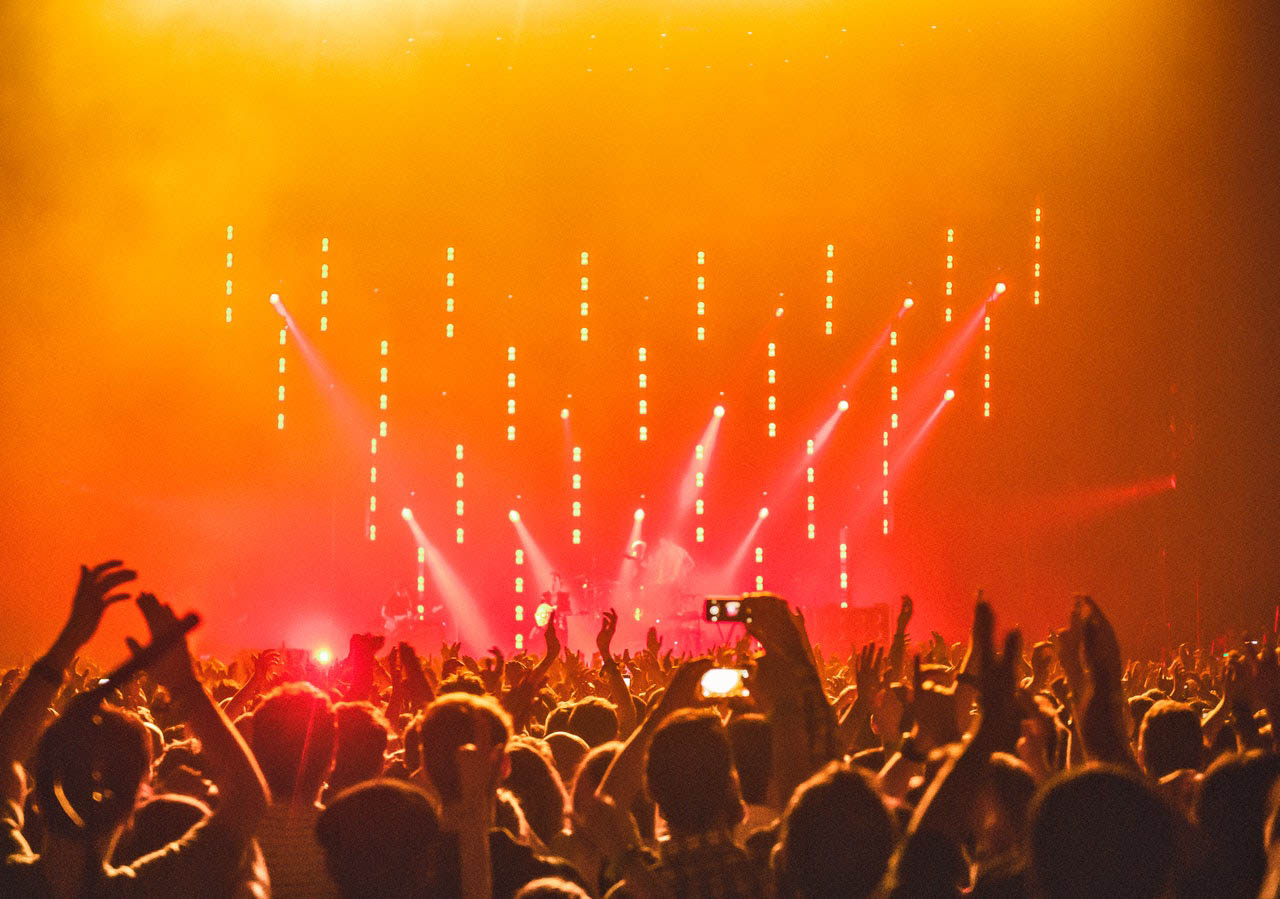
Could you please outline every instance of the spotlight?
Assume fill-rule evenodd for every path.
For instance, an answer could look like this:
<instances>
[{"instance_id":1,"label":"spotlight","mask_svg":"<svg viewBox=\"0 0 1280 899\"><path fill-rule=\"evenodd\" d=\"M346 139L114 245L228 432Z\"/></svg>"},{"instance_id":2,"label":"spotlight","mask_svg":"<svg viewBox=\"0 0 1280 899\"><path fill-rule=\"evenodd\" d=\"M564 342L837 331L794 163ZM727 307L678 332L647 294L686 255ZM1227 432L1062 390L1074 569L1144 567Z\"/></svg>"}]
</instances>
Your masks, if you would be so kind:
<instances>
[{"instance_id":1,"label":"spotlight","mask_svg":"<svg viewBox=\"0 0 1280 899\"><path fill-rule=\"evenodd\" d=\"M768 517L769 513L769 509L766 507L761 507L759 511L758 516L762 520Z\"/></svg>"},{"instance_id":2,"label":"spotlight","mask_svg":"<svg viewBox=\"0 0 1280 899\"><path fill-rule=\"evenodd\" d=\"M944 393L943 398L945 402L949 402L954 399L955 395L955 390L948 388Z\"/></svg>"},{"instance_id":3,"label":"spotlight","mask_svg":"<svg viewBox=\"0 0 1280 899\"><path fill-rule=\"evenodd\" d=\"M912 298L909 297L904 300L903 305L903 309L910 309L914 307L914 302Z\"/></svg>"},{"instance_id":4,"label":"spotlight","mask_svg":"<svg viewBox=\"0 0 1280 899\"><path fill-rule=\"evenodd\" d=\"M560 416L562 420L566 420L569 418L570 412L568 408L563 408L560 412Z\"/></svg>"},{"instance_id":5,"label":"spotlight","mask_svg":"<svg viewBox=\"0 0 1280 899\"><path fill-rule=\"evenodd\" d=\"M403 519L407 522L413 519L413 513L411 509L407 507L403 507L401 511L401 515Z\"/></svg>"},{"instance_id":6,"label":"spotlight","mask_svg":"<svg viewBox=\"0 0 1280 899\"><path fill-rule=\"evenodd\" d=\"M714 415L718 418L722 418L725 413L725 409L723 405L716 405L713 411Z\"/></svg>"},{"instance_id":7,"label":"spotlight","mask_svg":"<svg viewBox=\"0 0 1280 899\"><path fill-rule=\"evenodd\" d=\"M520 520L520 515L518 511L514 509L510 511L508 516L510 521L513 523L518 523Z\"/></svg>"},{"instance_id":8,"label":"spotlight","mask_svg":"<svg viewBox=\"0 0 1280 899\"><path fill-rule=\"evenodd\" d=\"M639 508L634 512L634 517L635 521L639 522L644 520L645 516L645 512L643 508Z\"/></svg>"},{"instance_id":9,"label":"spotlight","mask_svg":"<svg viewBox=\"0 0 1280 899\"><path fill-rule=\"evenodd\" d=\"M327 666L333 661L333 656L331 651L326 647L321 647L314 650L313 655L313 659L318 665Z\"/></svg>"},{"instance_id":10,"label":"spotlight","mask_svg":"<svg viewBox=\"0 0 1280 899\"><path fill-rule=\"evenodd\" d=\"M279 294L271 293L269 299L270 304L274 307L279 307L281 303L281 299Z\"/></svg>"},{"instance_id":11,"label":"spotlight","mask_svg":"<svg viewBox=\"0 0 1280 899\"><path fill-rule=\"evenodd\" d=\"M841 399L838 404L838 410L842 412L847 411L849 407L849 404L847 400Z\"/></svg>"},{"instance_id":12,"label":"spotlight","mask_svg":"<svg viewBox=\"0 0 1280 899\"><path fill-rule=\"evenodd\" d=\"M997 295L1003 294L1007 290L1005 282L997 282L994 289Z\"/></svg>"},{"instance_id":13,"label":"spotlight","mask_svg":"<svg viewBox=\"0 0 1280 899\"><path fill-rule=\"evenodd\" d=\"M775 309L775 317L779 318L783 316L784 312L784 308L780 306Z\"/></svg>"}]
</instances>

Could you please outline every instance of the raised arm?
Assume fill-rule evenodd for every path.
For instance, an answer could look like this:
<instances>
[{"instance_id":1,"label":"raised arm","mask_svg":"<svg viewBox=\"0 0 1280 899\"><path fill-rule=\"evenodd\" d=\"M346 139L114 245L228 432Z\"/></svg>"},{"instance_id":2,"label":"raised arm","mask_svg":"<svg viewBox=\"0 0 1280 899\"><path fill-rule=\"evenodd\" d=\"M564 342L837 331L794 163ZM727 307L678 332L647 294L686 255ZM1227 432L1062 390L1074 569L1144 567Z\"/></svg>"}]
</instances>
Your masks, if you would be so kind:
<instances>
[{"instance_id":1,"label":"raised arm","mask_svg":"<svg viewBox=\"0 0 1280 899\"><path fill-rule=\"evenodd\" d=\"M618 664L611 652L611 642L616 630L618 617L615 610L610 609L602 615L601 628L597 635L597 647L601 656L602 672L607 682L613 699L617 706L620 738L626 739L636 727L636 718L635 705Z\"/></svg>"},{"instance_id":2,"label":"raised arm","mask_svg":"<svg viewBox=\"0 0 1280 899\"><path fill-rule=\"evenodd\" d=\"M924 831L942 835L960 845L968 834L974 799L980 789L986 763L993 752L1015 752L1023 713L1016 698L1017 674L1022 644L1020 631L1011 631L1005 638L1003 654L997 657L994 650L994 615L986 602L979 601L975 610L972 646L978 662L978 692L980 720L972 739L944 765L930 785L916 811L909 829L909 836Z\"/></svg>"},{"instance_id":3,"label":"raised arm","mask_svg":"<svg viewBox=\"0 0 1280 899\"><path fill-rule=\"evenodd\" d=\"M640 726L634 730L611 764L597 791L597 795L611 799L618 808L627 809L642 790L644 762L651 739L661 722L681 708L695 705L697 698L697 688L702 675L713 666L710 658L699 658L679 665L670 684L655 707Z\"/></svg>"},{"instance_id":4,"label":"raised arm","mask_svg":"<svg viewBox=\"0 0 1280 899\"><path fill-rule=\"evenodd\" d=\"M1123 667L1118 640L1108 620L1094 601L1089 596L1078 596L1073 611L1073 622L1079 622L1085 673L1082 697L1074 697L1085 752L1090 760L1114 763L1135 770L1141 770L1129 741L1128 710L1122 683Z\"/></svg>"},{"instance_id":5,"label":"raised arm","mask_svg":"<svg viewBox=\"0 0 1280 899\"><path fill-rule=\"evenodd\" d=\"M168 690L179 713L201 744L219 793L219 801L211 819L247 841L252 836L270 800L267 786L250 750L224 713L214 704L196 677L185 638L178 642L151 667L152 677ZM151 631L153 641L177 628L177 619L169 605L162 603L151 594L141 593L136 601ZM134 640L128 640L135 652L140 648Z\"/></svg>"},{"instance_id":6,"label":"raised arm","mask_svg":"<svg viewBox=\"0 0 1280 899\"><path fill-rule=\"evenodd\" d=\"M27 675L0 714L0 794L3 798L20 804L22 787L15 768L30 756L41 733L47 709L53 704L75 655L94 636L106 608L129 597L127 592L111 592L136 578L136 572L122 567L123 562L112 560L90 568L82 565L80 575L69 618L49 650L32 665Z\"/></svg>"}]
</instances>

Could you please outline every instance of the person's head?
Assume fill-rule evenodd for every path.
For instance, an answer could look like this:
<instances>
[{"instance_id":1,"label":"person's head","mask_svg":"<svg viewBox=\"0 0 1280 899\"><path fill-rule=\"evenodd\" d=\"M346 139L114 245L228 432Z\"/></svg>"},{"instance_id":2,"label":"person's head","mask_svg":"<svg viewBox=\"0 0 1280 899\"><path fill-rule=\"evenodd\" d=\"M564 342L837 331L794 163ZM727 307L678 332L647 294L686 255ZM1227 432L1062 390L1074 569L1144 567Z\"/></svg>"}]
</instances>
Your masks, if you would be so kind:
<instances>
[{"instance_id":1,"label":"person's head","mask_svg":"<svg viewBox=\"0 0 1280 899\"><path fill-rule=\"evenodd\" d=\"M135 809L129 824L113 851L113 862L118 865L124 865L164 847L169 843L180 839L196 824L209 815L210 811L206 804L190 796L166 793L154 795Z\"/></svg>"},{"instance_id":2,"label":"person's head","mask_svg":"<svg viewBox=\"0 0 1280 899\"><path fill-rule=\"evenodd\" d=\"M548 844L563 828L566 798L563 784L556 770L549 750L539 741L517 737L509 748L510 770L504 784L517 798L530 827L544 844Z\"/></svg>"},{"instance_id":3,"label":"person's head","mask_svg":"<svg viewBox=\"0 0 1280 899\"><path fill-rule=\"evenodd\" d=\"M795 790L783 816L774 861L779 897L866 896L873 892L882 879L894 847L896 835L892 817L865 771L834 761Z\"/></svg>"},{"instance_id":4,"label":"person's head","mask_svg":"<svg viewBox=\"0 0 1280 899\"><path fill-rule=\"evenodd\" d=\"M649 792L674 836L694 835L737 825L744 813L729 741L719 717L713 710L686 709L676 713L659 725L652 739L646 760L645 774Z\"/></svg>"},{"instance_id":5,"label":"person's head","mask_svg":"<svg viewBox=\"0 0 1280 899\"><path fill-rule=\"evenodd\" d=\"M1147 773L1157 779L1179 769L1199 769L1202 763L1203 741L1199 718L1189 705L1171 700L1159 700L1152 704L1144 716L1139 732L1139 751Z\"/></svg>"},{"instance_id":6,"label":"person's head","mask_svg":"<svg viewBox=\"0 0 1280 899\"><path fill-rule=\"evenodd\" d=\"M515 899L589 899L589 894L576 884L558 877L547 877L531 881L523 886L515 895Z\"/></svg>"},{"instance_id":7,"label":"person's head","mask_svg":"<svg viewBox=\"0 0 1280 899\"><path fill-rule=\"evenodd\" d=\"M564 729L582 738L591 748L618 738L618 720L616 706L611 702L601 697L591 696L578 701L570 711Z\"/></svg>"},{"instance_id":8,"label":"person's head","mask_svg":"<svg viewBox=\"0 0 1280 899\"><path fill-rule=\"evenodd\" d=\"M568 726L569 716L573 708L573 703L558 703L547 715L544 725L544 732L548 734L558 732L568 732Z\"/></svg>"},{"instance_id":9,"label":"person's head","mask_svg":"<svg viewBox=\"0 0 1280 899\"><path fill-rule=\"evenodd\" d=\"M553 756L555 766L564 784L571 784L580 763L590 748L580 737L561 731L547 733L543 740Z\"/></svg>"},{"instance_id":10,"label":"person's head","mask_svg":"<svg viewBox=\"0 0 1280 899\"><path fill-rule=\"evenodd\" d=\"M758 714L746 714L732 718L727 727L727 732L732 747L734 764L737 771L743 800L749 804L764 805L772 767L771 729L767 718Z\"/></svg>"},{"instance_id":11,"label":"person's head","mask_svg":"<svg viewBox=\"0 0 1280 899\"><path fill-rule=\"evenodd\" d=\"M444 695L454 693L465 693L477 696L484 696L487 692L481 679L475 674L465 669L460 669L452 674L442 679L437 690L438 695Z\"/></svg>"},{"instance_id":12,"label":"person's head","mask_svg":"<svg viewBox=\"0 0 1280 899\"><path fill-rule=\"evenodd\" d=\"M115 707L95 705L82 694L46 728L37 743L32 770L35 782L35 796L46 835L95 844L104 854L117 832L132 813L140 786L148 774L151 760L149 735L138 716Z\"/></svg>"},{"instance_id":13,"label":"person's head","mask_svg":"<svg viewBox=\"0 0 1280 899\"><path fill-rule=\"evenodd\" d=\"M624 744L618 741L612 741L593 748L584 754L573 775L570 792L570 808L580 810L599 787L609 767Z\"/></svg>"},{"instance_id":14,"label":"person's head","mask_svg":"<svg viewBox=\"0 0 1280 899\"><path fill-rule=\"evenodd\" d=\"M987 762L978 808L980 817L976 823L979 827L981 842L988 851L1003 851L1024 846L1028 827L1028 813L1037 788L1036 780L1025 763L1015 756L1005 753L994 753Z\"/></svg>"},{"instance_id":15,"label":"person's head","mask_svg":"<svg viewBox=\"0 0 1280 899\"><path fill-rule=\"evenodd\" d=\"M1173 868L1175 845L1175 813L1137 774L1112 766L1088 765L1062 773L1042 787L1031 809L1031 869L1034 888L1047 899L1087 896L1157 897L1168 887Z\"/></svg>"},{"instance_id":16,"label":"person's head","mask_svg":"<svg viewBox=\"0 0 1280 899\"><path fill-rule=\"evenodd\" d=\"M332 773L330 777L330 788L335 793L358 782L378 777L382 772L384 757L389 737L389 725L381 712L370 702L342 702L334 705L336 728L336 748Z\"/></svg>"},{"instance_id":17,"label":"person's head","mask_svg":"<svg viewBox=\"0 0 1280 899\"><path fill-rule=\"evenodd\" d=\"M327 869L344 897L381 896L418 896L428 894L432 873L431 860L439 829L439 819L429 796L420 787L398 780L381 779L363 782L338 794L320 815L316 827L316 837L323 850Z\"/></svg>"},{"instance_id":18,"label":"person's head","mask_svg":"<svg viewBox=\"0 0 1280 899\"><path fill-rule=\"evenodd\" d=\"M456 758L458 749L465 745L477 742L478 737L486 732L491 745L505 747L512 736L512 723L510 717L493 699L464 693L455 693L438 698L429 706L416 726L422 766L443 803L448 806L461 800L461 790ZM505 771L508 761L504 752L501 763Z\"/></svg>"},{"instance_id":19,"label":"person's head","mask_svg":"<svg viewBox=\"0 0 1280 899\"><path fill-rule=\"evenodd\" d=\"M1151 696L1140 694L1131 697L1127 700L1131 722L1133 722L1131 740L1136 744L1138 740L1143 720L1155 701Z\"/></svg>"},{"instance_id":20,"label":"person's head","mask_svg":"<svg viewBox=\"0 0 1280 899\"><path fill-rule=\"evenodd\" d=\"M335 717L328 696L309 683L296 682L277 687L265 696L253 712L250 745L276 801L297 800L310 803L316 799L332 764L336 733Z\"/></svg>"},{"instance_id":21,"label":"person's head","mask_svg":"<svg viewBox=\"0 0 1280 899\"><path fill-rule=\"evenodd\" d=\"M1217 883L1223 895L1257 895L1265 872L1267 863L1264 835L1268 814L1268 797L1280 771L1280 756L1255 750L1241 754L1228 754L1217 759L1206 771L1194 808L1195 817L1208 840L1212 881Z\"/></svg>"}]
</instances>

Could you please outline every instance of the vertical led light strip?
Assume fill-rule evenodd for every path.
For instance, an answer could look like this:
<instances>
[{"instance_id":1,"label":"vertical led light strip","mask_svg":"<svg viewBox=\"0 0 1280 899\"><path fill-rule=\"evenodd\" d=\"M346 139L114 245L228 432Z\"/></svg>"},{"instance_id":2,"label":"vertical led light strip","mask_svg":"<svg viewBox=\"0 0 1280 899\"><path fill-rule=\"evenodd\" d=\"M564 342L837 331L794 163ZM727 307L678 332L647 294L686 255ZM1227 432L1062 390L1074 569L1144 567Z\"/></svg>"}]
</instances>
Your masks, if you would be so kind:
<instances>
[{"instance_id":1,"label":"vertical led light strip","mask_svg":"<svg viewBox=\"0 0 1280 899\"><path fill-rule=\"evenodd\" d=\"M954 263L954 241L955 233L953 228L948 228L946 232L946 265L944 281L944 323L951 323L953 316L952 298L954 293L954 285L952 268Z\"/></svg>"},{"instance_id":2,"label":"vertical led light strip","mask_svg":"<svg viewBox=\"0 0 1280 899\"><path fill-rule=\"evenodd\" d=\"M385 339L379 342L379 420L377 434L370 439L371 469L371 483L368 516L369 523L368 536L370 541L376 541L377 484L377 473L376 464L380 440L387 436L387 420L389 370L388 366L389 344Z\"/></svg>"},{"instance_id":3,"label":"vertical led light strip","mask_svg":"<svg viewBox=\"0 0 1280 899\"><path fill-rule=\"evenodd\" d=\"M638 440L645 443L648 439L648 427L646 421L648 414L648 375L646 371L647 363L647 349L642 347L638 351L638 369L637 382L638 396L637 407L640 420L638 431Z\"/></svg>"},{"instance_id":4,"label":"vertical led light strip","mask_svg":"<svg viewBox=\"0 0 1280 899\"><path fill-rule=\"evenodd\" d=\"M456 508L459 521L455 531L455 537L456 543L460 544L464 543L465 532L461 522L464 506L464 492L465 478L463 469L464 453L464 445L460 443L455 445L455 461L457 469L455 473L455 488L457 492Z\"/></svg>"},{"instance_id":5,"label":"vertical led light strip","mask_svg":"<svg viewBox=\"0 0 1280 899\"><path fill-rule=\"evenodd\" d=\"M509 442L515 441L516 431L515 419L516 411L516 403L515 390L517 382L516 367L517 352L515 345L509 345L506 349L506 360L508 365L507 384L509 394L506 400L506 412L507 418L506 437Z\"/></svg>"},{"instance_id":6,"label":"vertical led light strip","mask_svg":"<svg viewBox=\"0 0 1280 899\"><path fill-rule=\"evenodd\" d=\"M320 291L320 304L321 308L320 323L320 332L327 332L329 325L329 287L328 283L329 269L328 261L329 241L328 237L322 237L321 244L322 261L320 271L322 283Z\"/></svg>"},{"instance_id":7,"label":"vertical led light strip","mask_svg":"<svg viewBox=\"0 0 1280 899\"><path fill-rule=\"evenodd\" d=\"M1033 264L1033 305L1038 306L1041 302L1041 292L1040 287L1041 267L1042 229L1042 209L1038 204L1034 210L1034 227Z\"/></svg>"},{"instance_id":8,"label":"vertical led light strip","mask_svg":"<svg viewBox=\"0 0 1280 899\"><path fill-rule=\"evenodd\" d=\"M842 526L839 533L840 541L838 547L839 573L839 586L842 596L840 605L842 609L848 608L848 591L849 587L848 568L848 526Z\"/></svg>"},{"instance_id":9,"label":"vertical led light strip","mask_svg":"<svg viewBox=\"0 0 1280 899\"><path fill-rule=\"evenodd\" d=\"M891 530L890 515L889 481L890 467L889 454L890 430L897 418L899 392L898 383L898 361L899 333L896 324L889 334L889 358L888 362L890 386L889 391L890 412L888 426L882 433L883 458L882 463L882 535L888 536Z\"/></svg>"},{"instance_id":10,"label":"vertical led light strip","mask_svg":"<svg viewBox=\"0 0 1280 899\"><path fill-rule=\"evenodd\" d=\"M991 312L992 304L988 302L984 311L983 380L983 420L989 419L991 415L991 403L990 399L991 383L990 361L991 355Z\"/></svg>"},{"instance_id":11,"label":"vertical led light strip","mask_svg":"<svg viewBox=\"0 0 1280 899\"><path fill-rule=\"evenodd\" d=\"M705 342L706 336L706 313L705 292L706 280L701 267L705 265L705 251L697 251L696 258L696 263L699 267L695 282L697 294L696 306L695 308L697 321L695 334L697 342Z\"/></svg>"},{"instance_id":12,"label":"vertical led light strip","mask_svg":"<svg viewBox=\"0 0 1280 899\"><path fill-rule=\"evenodd\" d=\"M572 516L575 520L571 533L571 541L573 545L580 545L582 537L581 519L582 515L582 505L580 500L582 484L581 466L582 456L582 450L580 446L574 445L571 450L571 465L570 470L572 494L574 498L572 502Z\"/></svg>"},{"instance_id":13,"label":"vertical led light strip","mask_svg":"<svg viewBox=\"0 0 1280 899\"><path fill-rule=\"evenodd\" d=\"M226 278L225 283L225 290L226 304L224 316L225 324L231 324L233 320L232 296L233 290L232 270L233 264L233 250L234 226L228 224L226 231L227 246L225 257Z\"/></svg>"},{"instance_id":14,"label":"vertical led light strip","mask_svg":"<svg viewBox=\"0 0 1280 899\"><path fill-rule=\"evenodd\" d=\"M644 369L648 361L647 348L642 346L637 349L637 359L639 368L638 377L639 391L640 395L638 400L637 411L639 422L638 439L643 442L648 440L648 429L647 422L649 410L647 395L647 375Z\"/></svg>"},{"instance_id":15,"label":"vertical led light strip","mask_svg":"<svg viewBox=\"0 0 1280 899\"><path fill-rule=\"evenodd\" d=\"M445 301L446 322L445 327L445 339L453 339L455 332L455 326L452 320L452 316L455 312L455 300L452 289L455 275L451 271L446 274L446 281L447 295ZM451 263L455 260L455 248L451 246L446 248L446 262Z\"/></svg>"},{"instance_id":16,"label":"vertical led light strip","mask_svg":"<svg viewBox=\"0 0 1280 899\"><path fill-rule=\"evenodd\" d=\"M825 314L824 329L824 335L829 336L833 335L834 286L834 263L833 263L835 248L833 244L827 244L826 249L827 263L829 267L826 272Z\"/></svg>"},{"instance_id":17,"label":"vertical led light strip","mask_svg":"<svg viewBox=\"0 0 1280 899\"><path fill-rule=\"evenodd\" d=\"M586 295L589 290L590 283L588 275L584 274L580 277L579 284L580 292L585 295L581 298L579 306L579 313L582 320L579 331L580 341L586 343L589 339L589 328L587 322L590 309L589 301ZM589 253L583 250L580 254L580 265L584 267L589 266Z\"/></svg>"},{"instance_id":18,"label":"vertical led light strip","mask_svg":"<svg viewBox=\"0 0 1280 899\"><path fill-rule=\"evenodd\" d=\"M279 355L277 362L277 373L279 380L276 393L277 401L276 426L278 430L284 430L285 424L284 403L286 396L285 376L286 372L286 363L285 350L287 342L287 321L281 316L280 328L278 334Z\"/></svg>"}]
</instances>

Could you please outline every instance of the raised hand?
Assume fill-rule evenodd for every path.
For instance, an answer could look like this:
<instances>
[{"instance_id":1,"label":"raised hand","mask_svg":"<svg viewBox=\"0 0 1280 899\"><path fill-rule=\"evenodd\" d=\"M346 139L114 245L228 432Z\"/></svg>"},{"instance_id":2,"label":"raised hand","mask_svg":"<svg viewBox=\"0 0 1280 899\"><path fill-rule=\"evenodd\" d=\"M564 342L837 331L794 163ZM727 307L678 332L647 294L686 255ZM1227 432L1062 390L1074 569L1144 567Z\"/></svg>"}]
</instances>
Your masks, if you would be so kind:
<instances>
[{"instance_id":1,"label":"raised hand","mask_svg":"<svg viewBox=\"0 0 1280 899\"><path fill-rule=\"evenodd\" d=\"M1081 619L1084 657L1096 689L1119 690L1121 683L1123 664L1118 639L1109 621L1090 596L1082 596L1078 598L1081 609Z\"/></svg>"},{"instance_id":2,"label":"raised hand","mask_svg":"<svg viewBox=\"0 0 1280 899\"><path fill-rule=\"evenodd\" d=\"M411 704L416 708L423 706L434 699L434 692L425 676L422 664L413 647L408 642L400 642L398 646L399 669L403 678L404 689Z\"/></svg>"},{"instance_id":3,"label":"raised hand","mask_svg":"<svg viewBox=\"0 0 1280 899\"><path fill-rule=\"evenodd\" d=\"M279 671L283 663L283 655L281 651L276 649L268 649L254 656L254 667L251 679L259 686L265 686L270 684L274 678L278 677Z\"/></svg>"},{"instance_id":4,"label":"raised hand","mask_svg":"<svg viewBox=\"0 0 1280 899\"><path fill-rule=\"evenodd\" d=\"M880 672L884 655L884 647L878 647L873 643L869 643L862 648L858 655L854 676L859 698L866 702L873 702L880 689Z\"/></svg>"},{"instance_id":5,"label":"raised hand","mask_svg":"<svg viewBox=\"0 0 1280 899\"><path fill-rule=\"evenodd\" d=\"M611 608L603 613L600 629L596 638L596 643L603 664L607 664L613 660L610 649L611 642L616 632L618 616L615 610Z\"/></svg>"},{"instance_id":6,"label":"raised hand","mask_svg":"<svg viewBox=\"0 0 1280 899\"><path fill-rule=\"evenodd\" d=\"M702 676L713 667L713 661L708 656L690 660L678 666L658 705L658 713L664 715L669 714L679 709L696 705L698 701L698 687Z\"/></svg>"},{"instance_id":7,"label":"raised hand","mask_svg":"<svg viewBox=\"0 0 1280 899\"><path fill-rule=\"evenodd\" d=\"M561 646L558 633L556 631L556 617L557 613L552 611L548 619L547 626L544 633L544 637L546 646L546 657L552 659L556 658L560 654Z\"/></svg>"},{"instance_id":8,"label":"raised hand","mask_svg":"<svg viewBox=\"0 0 1280 899\"><path fill-rule=\"evenodd\" d=\"M81 565L80 576L69 617L59 637L73 652L88 642L96 631L107 607L129 598L129 592L111 592L118 587L137 578L136 572L122 567L123 563L118 560L111 560L91 568Z\"/></svg>"},{"instance_id":9,"label":"raised hand","mask_svg":"<svg viewBox=\"0 0 1280 899\"><path fill-rule=\"evenodd\" d=\"M913 603L912 598L905 594L901 596L900 609L897 618L897 632L905 632L907 626L913 615Z\"/></svg>"},{"instance_id":10,"label":"raised hand","mask_svg":"<svg viewBox=\"0 0 1280 899\"><path fill-rule=\"evenodd\" d=\"M997 657L994 647L994 613L985 602L979 601L975 610L974 630L976 650L981 659L981 672L977 681L979 707L983 716L979 731L994 751L1015 752L1025 712L1017 699L1018 669L1022 651L1022 635L1016 628L1006 635L1002 653Z\"/></svg>"},{"instance_id":11,"label":"raised hand","mask_svg":"<svg viewBox=\"0 0 1280 899\"><path fill-rule=\"evenodd\" d=\"M759 641L766 651L781 654L793 661L811 660L806 641L786 601L775 595L758 593L748 595L752 617L746 624L747 631Z\"/></svg>"},{"instance_id":12,"label":"raised hand","mask_svg":"<svg viewBox=\"0 0 1280 899\"><path fill-rule=\"evenodd\" d=\"M201 689L195 675L192 661L185 636L179 639L150 666L150 674L155 681L164 686L172 693L191 687ZM153 643L167 636L179 628L179 622L170 605L160 602L153 594L142 592L137 597L137 605L148 626ZM133 638L127 637L126 641L132 653L137 654L142 648Z\"/></svg>"},{"instance_id":13,"label":"raised hand","mask_svg":"<svg viewBox=\"0 0 1280 899\"><path fill-rule=\"evenodd\" d=\"M659 637L655 627L651 626L646 633L646 648L652 657L656 660L660 654L663 638Z\"/></svg>"}]
</instances>

